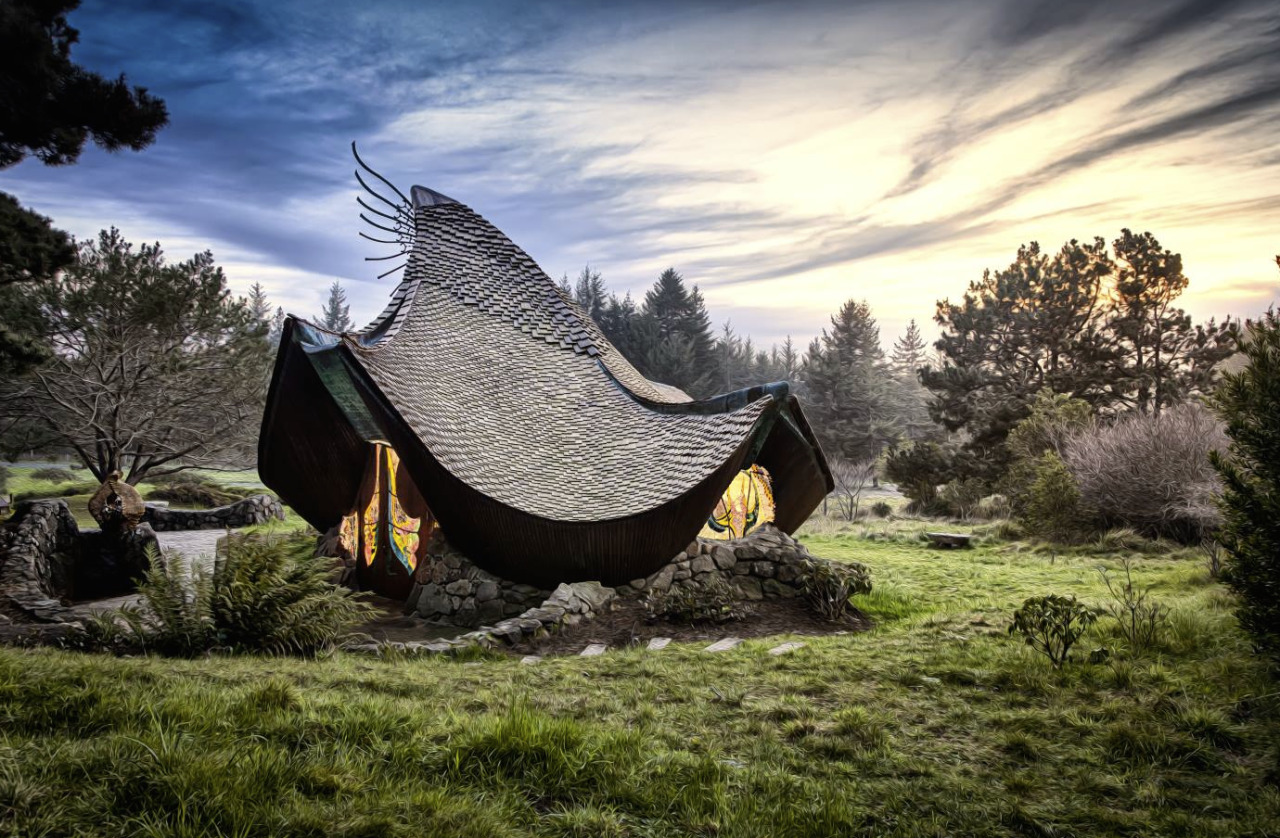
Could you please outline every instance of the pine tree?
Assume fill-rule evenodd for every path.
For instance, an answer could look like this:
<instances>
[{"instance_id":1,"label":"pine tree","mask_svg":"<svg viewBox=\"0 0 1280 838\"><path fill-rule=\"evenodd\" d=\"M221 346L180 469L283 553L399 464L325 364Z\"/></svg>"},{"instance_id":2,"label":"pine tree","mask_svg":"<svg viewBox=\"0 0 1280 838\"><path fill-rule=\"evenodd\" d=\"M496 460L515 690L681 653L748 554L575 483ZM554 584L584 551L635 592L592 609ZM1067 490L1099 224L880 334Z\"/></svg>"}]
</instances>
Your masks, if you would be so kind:
<instances>
[{"instance_id":1,"label":"pine tree","mask_svg":"<svg viewBox=\"0 0 1280 838\"><path fill-rule=\"evenodd\" d=\"M286 317L285 313L282 307L278 306L275 313L271 319L268 335L268 342L273 348L278 347L282 339L284 324Z\"/></svg>"},{"instance_id":2,"label":"pine tree","mask_svg":"<svg viewBox=\"0 0 1280 838\"><path fill-rule=\"evenodd\" d=\"M651 378L681 388L697 399L714 393L719 368L710 325L710 318L698 288L686 289L683 278L674 268L667 268L646 294L641 313L651 322L636 333L641 354L646 357ZM673 340L677 334L689 342L689 350L669 351L658 345L664 341ZM677 357L690 359L688 363L674 366Z\"/></svg>"},{"instance_id":3,"label":"pine tree","mask_svg":"<svg viewBox=\"0 0 1280 838\"><path fill-rule=\"evenodd\" d=\"M1125 228L1113 244L1117 267L1114 295L1106 327L1116 344L1113 387L1121 401L1141 413L1156 413L1196 392L1207 392L1213 385L1214 367L1232 353L1230 322L1217 325L1213 320L1196 327L1187 313L1173 304L1189 284L1183 271L1181 256L1163 248L1150 232L1135 235Z\"/></svg>"},{"instance_id":4,"label":"pine tree","mask_svg":"<svg viewBox=\"0 0 1280 838\"><path fill-rule=\"evenodd\" d=\"M254 319L265 324L269 325L271 318L270 305L265 290L259 282L255 282L251 287L248 302L250 312Z\"/></svg>"},{"instance_id":5,"label":"pine tree","mask_svg":"<svg viewBox=\"0 0 1280 838\"><path fill-rule=\"evenodd\" d=\"M890 363L895 385L895 407L897 414L897 424L902 428L904 436L911 441L938 437L940 429L929 416L928 403L928 392L919 381L919 369L926 365L927 349L916 322L912 319L903 335L894 344Z\"/></svg>"},{"instance_id":6,"label":"pine tree","mask_svg":"<svg viewBox=\"0 0 1280 838\"><path fill-rule=\"evenodd\" d=\"M903 376L917 377L919 368L924 365L927 353L927 348L915 320L911 319L905 332L895 343L892 352L891 359L895 372Z\"/></svg>"},{"instance_id":7,"label":"pine tree","mask_svg":"<svg viewBox=\"0 0 1280 838\"><path fill-rule=\"evenodd\" d=\"M349 306L346 301L346 293L339 281L335 280L330 288L328 300L322 314L320 323L325 329L337 333L343 333L349 331L352 325L349 314Z\"/></svg>"},{"instance_id":8,"label":"pine tree","mask_svg":"<svg viewBox=\"0 0 1280 838\"><path fill-rule=\"evenodd\" d=\"M572 297L578 304L594 321L599 322L608 304L607 288L601 274L588 265L583 268L574 286Z\"/></svg>"},{"instance_id":9,"label":"pine tree","mask_svg":"<svg viewBox=\"0 0 1280 838\"><path fill-rule=\"evenodd\" d=\"M900 437L893 401L893 384L879 340L879 328L866 303L848 300L831 320L831 328L811 344L805 367L805 381L808 398L807 411L824 450L830 456L853 461L872 459Z\"/></svg>"}]
</instances>

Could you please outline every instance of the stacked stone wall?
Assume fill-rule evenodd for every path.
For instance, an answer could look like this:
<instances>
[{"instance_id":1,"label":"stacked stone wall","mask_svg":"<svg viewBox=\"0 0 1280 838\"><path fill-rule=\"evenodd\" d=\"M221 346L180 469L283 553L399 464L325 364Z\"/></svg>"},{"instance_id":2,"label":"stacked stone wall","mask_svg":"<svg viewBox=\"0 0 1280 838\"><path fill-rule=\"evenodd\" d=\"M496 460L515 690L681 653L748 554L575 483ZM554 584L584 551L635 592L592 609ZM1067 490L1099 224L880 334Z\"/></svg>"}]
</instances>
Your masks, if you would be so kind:
<instances>
[{"instance_id":1,"label":"stacked stone wall","mask_svg":"<svg viewBox=\"0 0 1280 838\"><path fill-rule=\"evenodd\" d=\"M416 613L425 619L465 627L490 625L505 618L514 617L543 603L552 594L549 590L503 580L477 567L466 556L454 549L442 537L436 536L429 545L425 562L418 575L419 581L413 588L406 603L406 613Z\"/></svg>"},{"instance_id":2,"label":"stacked stone wall","mask_svg":"<svg viewBox=\"0 0 1280 838\"><path fill-rule=\"evenodd\" d=\"M152 504L147 505L143 518L155 531L238 528L263 523L272 519L285 520L285 511L279 499L268 494L258 494L226 506L205 510L172 509Z\"/></svg>"}]
</instances>

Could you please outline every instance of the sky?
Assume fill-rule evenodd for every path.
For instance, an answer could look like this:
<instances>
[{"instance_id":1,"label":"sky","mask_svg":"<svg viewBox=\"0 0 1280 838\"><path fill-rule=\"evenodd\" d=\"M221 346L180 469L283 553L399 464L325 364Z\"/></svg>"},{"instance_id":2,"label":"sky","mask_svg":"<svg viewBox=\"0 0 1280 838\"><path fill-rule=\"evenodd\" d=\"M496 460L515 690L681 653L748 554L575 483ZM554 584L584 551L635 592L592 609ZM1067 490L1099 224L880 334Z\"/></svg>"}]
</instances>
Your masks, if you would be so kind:
<instances>
[{"instance_id":1,"label":"sky","mask_svg":"<svg viewBox=\"0 0 1280 838\"><path fill-rule=\"evenodd\" d=\"M959 297L984 270L1005 268L1026 241L1054 251L1069 239L1116 238L1123 227L1150 232L1182 258L1191 284L1181 303L1198 318L1258 315L1280 295L1280 29L1280 5L1271 0L1156 2L1149 0L897 0L893 2L477 2L85 0L69 21L82 32L72 59L109 77L120 73L167 101L171 122L142 153L87 151L75 166L50 168L31 160L0 172L0 186L82 239L113 225L132 241L159 241L173 260L209 248L241 295L256 281L288 312L315 317L334 278L346 286L354 320L365 323L382 308L397 279L377 279L386 250L361 239L350 145L397 186L426 185L467 204L497 225L556 279L590 264L615 291L639 297L669 265L702 290L714 320L767 346L791 334L803 346L848 298L869 301L888 345L913 318L931 335L936 300Z\"/></svg>"}]
</instances>

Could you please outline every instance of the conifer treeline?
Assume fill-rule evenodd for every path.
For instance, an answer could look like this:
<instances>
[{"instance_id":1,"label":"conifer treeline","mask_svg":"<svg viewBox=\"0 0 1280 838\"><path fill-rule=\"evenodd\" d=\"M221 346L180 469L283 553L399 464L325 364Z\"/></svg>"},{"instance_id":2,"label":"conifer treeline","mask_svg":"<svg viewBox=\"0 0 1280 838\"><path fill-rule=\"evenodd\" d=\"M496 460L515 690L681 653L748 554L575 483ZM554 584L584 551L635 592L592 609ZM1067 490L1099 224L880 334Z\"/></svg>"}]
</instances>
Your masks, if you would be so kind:
<instances>
[{"instance_id":1,"label":"conifer treeline","mask_svg":"<svg viewBox=\"0 0 1280 838\"><path fill-rule=\"evenodd\" d=\"M880 345L880 329L866 302L849 301L831 321L831 326L802 353L789 336L782 344L766 348L737 333L727 321L718 334L714 333L704 299L696 286L690 287L673 267L664 271L638 305L632 298L609 293L601 274L587 266L572 283L567 276L561 282L562 291L591 315L614 346L647 378L682 389L696 399L770 382L788 381L804 402L808 418L829 456L862 461L876 456L885 446L906 439L919 439L938 435L941 429L929 420L925 394L915 375L925 356L925 346L914 320L887 358Z\"/></svg>"}]
</instances>

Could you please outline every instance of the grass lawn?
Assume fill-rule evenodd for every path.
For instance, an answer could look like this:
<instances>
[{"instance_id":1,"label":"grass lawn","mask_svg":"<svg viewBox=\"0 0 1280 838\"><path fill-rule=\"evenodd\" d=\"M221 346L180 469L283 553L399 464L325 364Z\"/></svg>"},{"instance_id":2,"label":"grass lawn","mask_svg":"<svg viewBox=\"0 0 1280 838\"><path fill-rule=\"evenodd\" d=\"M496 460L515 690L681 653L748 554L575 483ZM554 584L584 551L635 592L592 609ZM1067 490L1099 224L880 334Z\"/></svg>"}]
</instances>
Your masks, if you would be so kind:
<instances>
[{"instance_id":1,"label":"grass lawn","mask_svg":"<svg viewBox=\"0 0 1280 838\"><path fill-rule=\"evenodd\" d=\"M658 653L617 649L597 658L546 659L532 667L506 657L377 660L341 654L315 661L264 658L124 659L44 649L0 649L0 831L17 835L720 836L1260 836L1280 833L1276 751L1277 687L1251 655L1230 614L1230 600L1190 553L1141 556L1136 578L1173 610L1160 644L1140 656L1125 648L1110 619L1100 621L1062 672L1005 633L1011 612L1026 596L1056 591L1099 604L1106 598L1096 566L1116 563L1116 554L1056 553L992 539L969 551L937 552L912 539L917 524L879 524L843 533L813 526L805 540L818 555L866 562L878 587L860 604L880 622L872 632L814 639L788 656L766 654L780 640L752 641L721 655L678 644ZM1114 652L1106 664L1082 662L1099 645Z\"/></svg>"}]
</instances>

